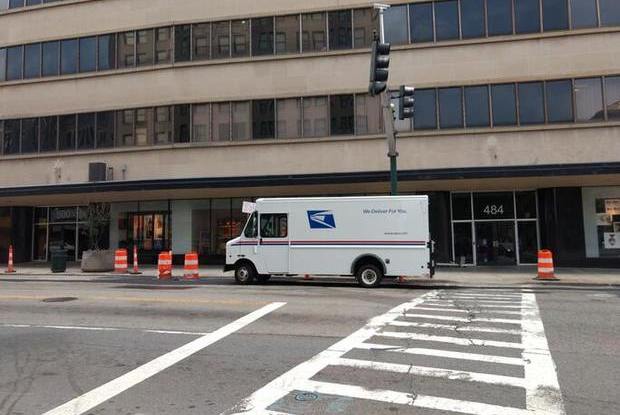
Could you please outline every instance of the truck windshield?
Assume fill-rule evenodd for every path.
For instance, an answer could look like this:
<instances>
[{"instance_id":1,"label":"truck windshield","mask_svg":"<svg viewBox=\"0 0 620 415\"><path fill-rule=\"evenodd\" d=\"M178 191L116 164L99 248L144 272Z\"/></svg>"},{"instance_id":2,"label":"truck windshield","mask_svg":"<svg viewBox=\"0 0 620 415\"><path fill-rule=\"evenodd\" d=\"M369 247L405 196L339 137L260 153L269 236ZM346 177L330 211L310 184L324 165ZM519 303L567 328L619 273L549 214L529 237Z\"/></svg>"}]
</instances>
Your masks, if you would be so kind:
<instances>
[{"instance_id":1,"label":"truck windshield","mask_svg":"<svg viewBox=\"0 0 620 415\"><path fill-rule=\"evenodd\" d=\"M256 238L258 233L257 230L258 215L256 211L250 217L246 225L244 232L244 236L248 238Z\"/></svg>"}]
</instances>

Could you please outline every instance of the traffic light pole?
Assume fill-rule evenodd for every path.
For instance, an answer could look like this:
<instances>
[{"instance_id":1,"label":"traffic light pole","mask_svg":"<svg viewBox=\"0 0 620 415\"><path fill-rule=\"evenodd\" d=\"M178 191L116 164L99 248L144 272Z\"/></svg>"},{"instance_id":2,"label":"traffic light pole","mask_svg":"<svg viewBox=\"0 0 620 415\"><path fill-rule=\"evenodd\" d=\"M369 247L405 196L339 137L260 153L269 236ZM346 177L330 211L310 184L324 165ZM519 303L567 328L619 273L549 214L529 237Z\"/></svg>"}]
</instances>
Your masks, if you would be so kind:
<instances>
[{"instance_id":1,"label":"traffic light pole","mask_svg":"<svg viewBox=\"0 0 620 415\"><path fill-rule=\"evenodd\" d=\"M394 115L389 94L389 89L381 93L381 102L383 111L384 125L388 146L388 156L390 160L390 191L391 195L398 195L398 190L397 159L398 155L396 147L396 136L394 122ZM391 6L380 4L375 4L373 7L379 11L379 28L380 42L385 44L384 11Z\"/></svg>"}]
</instances>

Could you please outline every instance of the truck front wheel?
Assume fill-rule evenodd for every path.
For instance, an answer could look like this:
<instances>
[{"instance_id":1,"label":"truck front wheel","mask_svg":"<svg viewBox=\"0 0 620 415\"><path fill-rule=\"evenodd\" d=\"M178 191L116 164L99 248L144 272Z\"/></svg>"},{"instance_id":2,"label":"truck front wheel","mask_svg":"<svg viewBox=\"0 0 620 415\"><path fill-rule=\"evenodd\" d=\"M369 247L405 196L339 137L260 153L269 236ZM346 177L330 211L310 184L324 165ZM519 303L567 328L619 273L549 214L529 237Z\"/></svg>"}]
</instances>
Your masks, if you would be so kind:
<instances>
[{"instance_id":1,"label":"truck front wheel","mask_svg":"<svg viewBox=\"0 0 620 415\"><path fill-rule=\"evenodd\" d=\"M245 285L251 284L254 280L256 276L256 271L254 267L251 263L246 262L242 262L236 266L235 271L235 279L238 284Z\"/></svg>"},{"instance_id":2,"label":"truck front wheel","mask_svg":"<svg viewBox=\"0 0 620 415\"><path fill-rule=\"evenodd\" d=\"M381 270L377 267L373 265L369 264L365 264L360 266L357 271L356 278L360 286L367 288L373 288L379 286L383 278L383 274Z\"/></svg>"}]
</instances>

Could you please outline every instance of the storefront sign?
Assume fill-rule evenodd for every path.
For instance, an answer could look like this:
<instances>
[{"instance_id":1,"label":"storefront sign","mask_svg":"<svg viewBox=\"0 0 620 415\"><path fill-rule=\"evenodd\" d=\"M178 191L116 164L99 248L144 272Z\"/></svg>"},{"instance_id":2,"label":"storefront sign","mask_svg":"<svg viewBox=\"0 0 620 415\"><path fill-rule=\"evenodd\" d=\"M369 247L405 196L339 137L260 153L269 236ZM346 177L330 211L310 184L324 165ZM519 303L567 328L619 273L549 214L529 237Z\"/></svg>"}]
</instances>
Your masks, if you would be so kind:
<instances>
[{"instance_id":1,"label":"storefront sign","mask_svg":"<svg viewBox=\"0 0 620 415\"><path fill-rule=\"evenodd\" d=\"M604 233L604 248L607 249L620 249L620 233Z\"/></svg>"},{"instance_id":2,"label":"storefront sign","mask_svg":"<svg viewBox=\"0 0 620 415\"><path fill-rule=\"evenodd\" d=\"M77 220L77 207L60 207L58 208L50 208L50 222L62 223L73 222Z\"/></svg>"},{"instance_id":3,"label":"storefront sign","mask_svg":"<svg viewBox=\"0 0 620 415\"><path fill-rule=\"evenodd\" d=\"M494 219L514 219L515 215L514 210L514 205L513 194L510 192L499 192L497 193L482 193L474 194L474 219L481 219L485 220Z\"/></svg>"}]
</instances>

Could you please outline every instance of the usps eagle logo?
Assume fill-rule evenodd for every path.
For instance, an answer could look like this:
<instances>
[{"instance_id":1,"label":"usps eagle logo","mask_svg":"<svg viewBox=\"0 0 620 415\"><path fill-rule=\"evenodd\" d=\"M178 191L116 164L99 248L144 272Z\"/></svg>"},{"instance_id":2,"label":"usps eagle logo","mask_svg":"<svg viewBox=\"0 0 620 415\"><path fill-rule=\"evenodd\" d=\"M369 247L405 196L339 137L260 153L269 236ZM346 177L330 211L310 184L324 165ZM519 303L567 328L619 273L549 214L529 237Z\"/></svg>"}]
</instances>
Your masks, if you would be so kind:
<instances>
[{"instance_id":1,"label":"usps eagle logo","mask_svg":"<svg viewBox=\"0 0 620 415\"><path fill-rule=\"evenodd\" d=\"M307 211L309 223L311 229L335 229L336 227L334 215L331 211L319 210L321 211Z\"/></svg>"}]
</instances>

